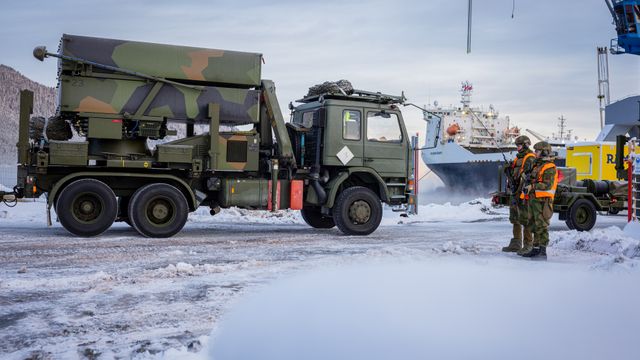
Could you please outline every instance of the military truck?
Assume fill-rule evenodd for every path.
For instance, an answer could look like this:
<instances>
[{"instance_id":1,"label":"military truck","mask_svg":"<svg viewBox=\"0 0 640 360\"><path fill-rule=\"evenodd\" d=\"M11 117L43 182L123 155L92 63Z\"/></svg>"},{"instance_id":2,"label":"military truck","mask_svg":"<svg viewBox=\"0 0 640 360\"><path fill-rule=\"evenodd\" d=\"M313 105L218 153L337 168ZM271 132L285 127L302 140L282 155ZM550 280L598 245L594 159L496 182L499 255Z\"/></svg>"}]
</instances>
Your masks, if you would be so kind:
<instances>
[{"instance_id":1,"label":"military truck","mask_svg":"<svg viewBox=\"0 0 640 360\"><path fill-rule=\"evenodd\" d=\"M564 221L569 229L580 231L589 231L595 226L598 212L615 215L622 210L627 210L627 193L628 183L624 181L595 180L587 179L576 181L576 168L559 167L559 182L553 204L553 211L559 214L559 219ZM509 205L511 200L510 191L502 189L503 180L501 176L502 170L499 177L499 187L498 192L493 193L492 201L494 205Z\"/></svg>"},{"instance_id":2,"label":"military truck","mask_svg":"<svg viewBox=\"0 0 640 360\"><path fill-rule=\"evenodd\" d=\"M227 207L270 210L287 209L300 210L303 220L313 228L326 229L336 226L347 235L366 235L376 230L381 220L384 203L398 208L414 202L412 173L414 162L400 107L405 97L357 90L325 92L304 97L294 106L290 104L291 121L285 122L278 103L274 82L261 78L262 54L87 37L64 34L57 54L37 46L33 55L41 61L48 57L58 58L59 105L55 116L47 120L47 127L38 134L30 124L33 95L30 91L21 91L17 183L12 192L0 193L5 202L46 195L50 225L52 206L60 223L72 234L85 237L100 235L116 221L125 221L142 235L149 237L170 237L183 229L189 212L208 205L212 215ZM185 127L185 134L171 141L164 139L176 135L178 126ZM70 126L71 131L49 131L52 125ZM195 132L201 126L207 131Z\"/></svg>"}]
</instances>

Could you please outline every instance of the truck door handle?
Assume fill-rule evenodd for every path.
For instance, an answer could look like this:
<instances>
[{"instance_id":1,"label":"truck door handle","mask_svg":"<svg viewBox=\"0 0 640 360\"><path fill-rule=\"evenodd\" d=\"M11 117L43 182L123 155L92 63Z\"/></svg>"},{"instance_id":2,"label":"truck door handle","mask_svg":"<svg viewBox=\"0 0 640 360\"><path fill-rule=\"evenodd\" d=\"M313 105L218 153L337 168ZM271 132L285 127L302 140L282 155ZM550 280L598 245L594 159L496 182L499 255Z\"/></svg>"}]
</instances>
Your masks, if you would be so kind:
<instances>
[{"instance_id":1,"label":"truck door handle","mask_svg":"<svg viewBox=\"0 0 640 360\"><path fill-rule=\"evenodd\" d=\"M372 158L368 158L367 157L363 158L363 161L366 162L372 162L375 160Z\"/></svg>"}]
</instances>

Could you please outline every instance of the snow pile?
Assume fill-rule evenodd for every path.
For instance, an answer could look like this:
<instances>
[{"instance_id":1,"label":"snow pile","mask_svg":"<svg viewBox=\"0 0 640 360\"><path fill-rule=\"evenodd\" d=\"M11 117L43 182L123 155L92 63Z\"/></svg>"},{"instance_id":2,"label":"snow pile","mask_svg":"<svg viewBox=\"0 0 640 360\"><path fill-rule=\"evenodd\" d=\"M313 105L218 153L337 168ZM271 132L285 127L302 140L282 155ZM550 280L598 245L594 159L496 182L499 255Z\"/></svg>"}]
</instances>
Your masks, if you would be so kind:
<instances>
[{"instance_id":1,"label":"snow pile","mask_svg":"<svg viewBox=\"0 0 640 360\"><path fill-rule=\"evenodd\" d=\"M190 276L200 276L210 274L222 273L247 269L251 267L255 267L264 265L263 262L255 260L242 261L244 262L219 265L213 264L198 264L194 265L182 262L171 264L165 267L153 270L146 270L144 275L153 278L172 278Z\"/></svg>"},{"instance_id":2,"label":"snow pile","mask_svg":"<svg viewBox=\"0 0 640 360\"><path fill-rule=\"evenodd\" d=\"M565 231L559 231L554 233L550 246L554 248L565 250L574 250L592 252L600 254L608 254L616 256L624 256L630 258L640 258L640 241L629 237L618 227L613 226L603 229L595 229L589 232Z\"/></svg>"},{"instance_id":3,"label":"snow pile","mask_svg":"<svg viewBox=\"0 0 640 360\"><path fill-rule=\"evenodd\" d=\"M7 225L30 224L31 227L33 223L41 224L46 227L46 201L43 195L43 197L36 199L20 199L14 207L10 207L0 202L0 222ZM52 218L55 222L55 213L52 209Z\"/></svg>"},{"instance_id":4,"label":"snow pile","mask_svg":"<svg viewBox=\"0 0 640 360\"><path fill-rule=\"evenodd\" d=\"M420 205L418 216L411 216L407 218L400 218L398 213L393 212L388 206L384 208L382 225L393 225L398 224L399 220L403 223L463 222L477 222L503 220L508 219L508 208L493 208L490 199L481 198L455 205L450 203ZM218 215L211 216L208 208L204 206L189 214L188 224L225 223L248 224L272 224L276 225L305 224L298 210L280 210L276 212L242 209L234 207L227 209L222 209ZM16 207L10 209L0 203L0 221L39 223L46 224L46 200L43 196L37 199L27 199L20 201ZM52 218L55 224L56 216L52 210Z\"/></svg>"},{"instance_id":5,"label":"snow pile","mask_svg":"<svg viewBox=\"0 0 640 360\"><path fill-rule=\"evenodd\" d=\"M304 222L298 210L280 210L276 212L261 210L250 210L234 207L227 209L222 209L218 215L211 216L209 212L209 208L203 207L198 209L189 216L189 221L197 223L200 222L223 222L246 223L275 224L303 224Z\"/></svg>"},{"instance_id":6,"label":"snow pile","mask_svg":"<svg viewBox=\"0 0 640 360\"><path fill-rule=\"evenodd\" d=\"M444 253L448 253L457 255L468 254L478 254L481 250L474 244L459 244L452 241L446 241L442 246L441 251Z\"/></svg>"},{"instance_id":7,"label":"snow pile","mask_svg":"<svg viewBox=\"0 0 640 360\"><path fill-rule=\"evenodd\" d=\"M491 199L479 198L474 200L465 202L458 205L454 205L450 203L440 204L434 204L420 205L418 210L418 215L407 218L406 223L417 222L476 222L500 220L508 218L508 208L494 208L491 203ZM385 211L386 215L392 211Z\"/></svg>"}]
</instances>

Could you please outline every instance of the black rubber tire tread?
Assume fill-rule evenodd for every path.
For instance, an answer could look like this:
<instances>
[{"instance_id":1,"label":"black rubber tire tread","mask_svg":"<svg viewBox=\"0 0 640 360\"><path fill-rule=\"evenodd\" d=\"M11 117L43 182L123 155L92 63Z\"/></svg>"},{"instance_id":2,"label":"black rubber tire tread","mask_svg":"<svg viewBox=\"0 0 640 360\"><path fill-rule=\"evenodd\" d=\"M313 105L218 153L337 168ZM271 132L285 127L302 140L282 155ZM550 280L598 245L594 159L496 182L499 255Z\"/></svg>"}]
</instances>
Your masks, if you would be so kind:
<instances>
[{"instance_id":1,"label":"black rubber tire tread","mask_svg":"<svg viewBox=\"0 0 640 360\"><path fill-rule=\"evenodd\" d=\"M369 235L377 229L381 221L383 209L380 198L371 190L365 187L355 186L343 190L338 196L335 204L333 208L333 219L337 227L346 235ZM367 202L371 209L370 219L364 224L353 224L349 219L349 208L354 201L363 200Z\"/></svg>"},{"instance_id":2,"label":"black rubber tire tread","mask_svg":"<svg viewBox=\"0 0 640 360\"><path fill-rule=\"evenodd\" d=\"M574 229L578 231L588 231L592 229L595 225L597 217L597 214L595 206L592 202L586 199L579 199L574 202L569 210L568 218L574 226ZM590 218L584 223L580 223L577 218L577 213L580 208L582 208L589 212Z\"/></svg>"},{"instance_id":3,"label":"black rubber tire tread","mask_svg":"<svg viewBox=\"0 0 640 360\"><path fill-rule=\"evenodd\" d=\"M56 202L55 209L65 209L57 213L58 218L63 227L72 234L83 237L91 237L99 235L111 227L117 216L118 203L114 192L107 184L95 179L79 179L65 186L59 194ZM92 223L86 223L78 221L72 214L74 197L79 193L92 193L100 198L104 209L97 219Z\"/></svg>"},{"instance_id":4,"label":"black rubber tire tread","mask_svg":"<svg viewBox=\"0 0 640 360\"><path fill-rule=\"evenodd\" d=\"M572 221L571 218L567 217L567 220L566 218L565 222L567 226L570 230L575 230L575 226Z\"/></svg>"},{"instance_id":5,"label":"black rubber tire tread","mask_svg":"<svg viewBox=\"0 0 640 360\"><path fill-rule=\"evenodd\" d=\"M136 191L129 202L128 214L129 214L128 220L131 225L137 232L146 237L157 238L165 238L170 237L180 232L186 223L189 211L188 203L183 193L178 189L172 185L161 183L152 183L144 186ZM171 201L175 207L174 210L175 216L171 224L164 227L160 227L153 225L146 216L144 207L148 201L158 196L162 196Z\"/></svg>"},{"instance_id":6,"label":"black rubber tire tread","mask_svg":"<svg viewBox=\"0 0 640 360\"><path fill-rule=\"evenodd\" d=\"M310 226L317 229L330 229L335 227L335 222L331 217L322 215L319 207L315 207L307 206L300 210L301 215L304 221Z\"/></svg>"}]
</instances>

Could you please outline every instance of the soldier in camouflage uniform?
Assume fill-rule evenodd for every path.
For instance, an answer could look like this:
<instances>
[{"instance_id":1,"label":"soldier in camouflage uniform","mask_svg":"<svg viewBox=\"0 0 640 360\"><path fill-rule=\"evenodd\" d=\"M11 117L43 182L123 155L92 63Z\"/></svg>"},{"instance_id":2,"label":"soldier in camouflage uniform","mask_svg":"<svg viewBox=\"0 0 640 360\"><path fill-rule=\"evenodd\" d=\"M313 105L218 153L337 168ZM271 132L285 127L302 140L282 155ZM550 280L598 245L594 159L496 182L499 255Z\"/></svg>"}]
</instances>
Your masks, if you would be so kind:
<instances>
[{"instance_id":1,"label":"soldier in camouflage uniform","mask_svg":"<svg viewBox=\"0 0 640 360\"><path fill-rule=\"evenodd\" d=\"M548 226L550 225L550 220L553 214L553 202L558 182L558 175L556 167L553 161L552 152L550 144L546 142L540 142L534 145L536 157L531 175L531 184L527 185L523 192L523 197L529 195L530 212L529 215L532 222L535 241L534 246L531 250L521 255L534 259L547 260L546 248L549 242Z\"/></svg>"},{"instance_id":2,"label":"soldier in camouflage uniform","mask_svg":"<svg viewBox=\"0 0 640 360\"><path fill-rule=\"evenodd\" d=\"M523 183L522 179L530 174L533 164L535 156L533 152L530 148L531 142L529 138L523 135L516 138L515 143L517 147L518 153L512 164L504 171L508 173L513 191L511 195L510 204L509 220L513 225L513 236L508 246L501 248L505 252L517 252L520 254L528 251L532 248L533 242L531 224L529 223L528 208L526 201L520 198Z\"/></svg>"}]
</instances>

